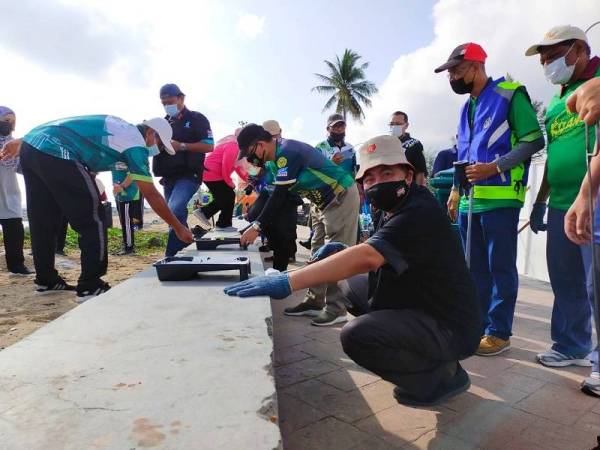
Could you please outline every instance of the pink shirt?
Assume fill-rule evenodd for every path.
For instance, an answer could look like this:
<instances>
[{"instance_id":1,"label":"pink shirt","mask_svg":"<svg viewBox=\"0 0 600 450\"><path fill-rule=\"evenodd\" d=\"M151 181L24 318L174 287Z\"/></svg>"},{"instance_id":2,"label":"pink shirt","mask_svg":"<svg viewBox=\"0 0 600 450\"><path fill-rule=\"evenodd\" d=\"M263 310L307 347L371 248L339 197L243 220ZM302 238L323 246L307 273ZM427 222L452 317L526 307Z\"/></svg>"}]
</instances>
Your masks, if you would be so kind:
<instances>
[{"instance_id":1,"label":"pink shirt","mask_svg":"<svg viewBox=\"0 0 600 450\"><path fill-rule=\"evenodd\" d=\"M247 174L241 166L236 166L239 149L235 136L231 135L221 139L210 153L205 157L204 168L203 181L209 182L220 181L225 181L226 184L233 188L236 186L230 176L235 171L243 180L247 180Z\"/></svg>"}]
</instances>

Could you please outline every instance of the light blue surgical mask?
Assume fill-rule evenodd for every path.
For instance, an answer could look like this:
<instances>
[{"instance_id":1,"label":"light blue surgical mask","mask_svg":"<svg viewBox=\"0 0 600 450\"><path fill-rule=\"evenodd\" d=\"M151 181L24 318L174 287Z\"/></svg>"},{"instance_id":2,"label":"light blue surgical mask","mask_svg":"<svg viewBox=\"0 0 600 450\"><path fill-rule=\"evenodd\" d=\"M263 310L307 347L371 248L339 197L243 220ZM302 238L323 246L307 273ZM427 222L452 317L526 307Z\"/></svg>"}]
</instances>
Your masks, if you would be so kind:
<instances>
[{"instance_id":1,"label":"light blue surgical mask","mask_svg":"<svg viewBox=\"0 0 600 450\"><path fill-rule=\"evenodd\" d=\"M158 146L155 144L149 147L148 148L148 155L149 157L153 157L159 154L160 152Z\"/></svg>"},{"instance_id":2,"label":"light blue surgical mask","mask_svg":"<svg viewBox=\"0 0 600 450\"><path fill-rule=\"evenodd\" d=\"M566 62L566 57L573 47L573 44L564 56L558 58L550 63L544 64L544 72L546 77L552 84L559 85L563 85L569 82L569 81L573 75L577 61L572 65L568 66Z\"/></svg>"},{"instance_id":3,"label":"light blue surgical mask","mask_svg":"<svg viewBox=\"0 0 600 450\"><path fill-rule=\"evenodd\" d=\"M248 175L255 177L256 176L259 174L261 169L260 168L250 164L248 164L247 171Z\"/></svg>"},{"instance_id":4,"label":"light blue surgical mask","mask_svg":"<svg viewBox=\"0 0 600 450\"><path fill-rule=\"evenodd\" d=\"M179 112L178 108L176 104L171 104L173 105L164 105L164 108L167 115L171 117L175 117Z\"/></svg>"}]
</instances>

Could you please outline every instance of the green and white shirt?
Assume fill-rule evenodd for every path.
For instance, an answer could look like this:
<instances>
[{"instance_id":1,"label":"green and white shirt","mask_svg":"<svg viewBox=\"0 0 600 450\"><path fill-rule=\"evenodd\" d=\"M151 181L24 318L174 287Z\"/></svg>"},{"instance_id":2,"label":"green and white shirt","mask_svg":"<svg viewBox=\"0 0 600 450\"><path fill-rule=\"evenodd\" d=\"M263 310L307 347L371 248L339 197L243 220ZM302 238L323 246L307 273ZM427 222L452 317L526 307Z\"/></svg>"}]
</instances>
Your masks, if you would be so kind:
<instances>
[{"instance_id":1,"label":"green and white shirt","mask_svg":"<svg viewBox=\"0 0 600 450\"><path fill-rule=\"evenodd\" d=\"M148 151L143 136L135 126L117 117L106 115L89 115L56 120L36 127L24 136L23 140L36 149L44 153L61 159L78 161L94 172L110 171L126 165L130 176L134 180L152 182L152 177L149 170Z\"/></svg>"}]
</instances>

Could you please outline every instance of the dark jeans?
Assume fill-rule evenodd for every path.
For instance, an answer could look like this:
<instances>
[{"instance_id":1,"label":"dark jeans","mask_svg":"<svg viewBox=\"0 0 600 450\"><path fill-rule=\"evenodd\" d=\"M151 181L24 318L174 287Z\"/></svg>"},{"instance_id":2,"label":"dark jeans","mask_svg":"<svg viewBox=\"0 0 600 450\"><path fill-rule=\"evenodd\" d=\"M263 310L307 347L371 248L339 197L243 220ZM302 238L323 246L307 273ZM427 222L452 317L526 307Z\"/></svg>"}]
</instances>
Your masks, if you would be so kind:
<instances>
[{"instance_id":1,"label":"dark jeans","mask_svg":"<svg viewBox=\"0 0 600 450\"><path fill-rule=\"evenodd\" d=\"M8 271L13 272L20 268L24 263L23 247L24 241L24 230L21 218L11 218L9 219L0 219L0 224L2 228L6 262Z\"/></svg>"},{"instance_id":2,"label":"dark jeans","mask_svg":"<svg viewBox=\"0 0 600 450\"><path fill-rule=\"evenodd\" d=\"M512 327L518 290L518 273L516 263L519 208L502 208L480 213L473 213L472 218L471 245L471 273L476 284L481 305L484 316L484 328L481 335L491 335L505 340L509 339L512 333ZM466 240L468 216L462 209L458 219L463 244L466 249Z\"/></svg>"},{"instance_id":3,"label":"dark jeans","mask_svg":"<svg viewBox=\"0 0 600 450\"><path fill-rule=\"evenodd\" d=\"M235 200L235 191L224 181L216 181L212 182L204 182L213 196L213 201L201 208L202 211L207 218L210 218L220 211L220 215L215 225L218 227L224 228L232 226L232 219Z\"/></svg>"},{"instance_id":4,"label":"dark jeans","mask_svg":"<svg viewBox=\"0 0 600 450\"><path fill-rule=\"evenodd\" d=\"M135 215L139 209L139 200L134 200L125 202L117 201L117 208L122 231L123 243L123 247L125 251L133 250L135 246L134 232L136 226L134 222Z\"/></svg>"},{"instance_id":5,"label":"dark jeans","mask_svg":"<svg viewBox=\"0 0 600 450\"><path fill-rule=\"evenodd\" d=\"M79 244L81 251L81 274L78 281L78 290L94 289L100 282L100 278L107 272L107 233L101 218L104 211L95 182L84 166L77 161L60 159L46 154L23 142L21 153L21 163L25 184L33 253L36 272L36 283L44 285L52 285L60 279L54 265L57 234L57 228L62 216L66 217L72 228L80 235Z\"/></svg>"},{"instance_id":6,"label":"dark jeans","mask_svg":"<svg viewBox=\"0 0 600 450\"><path fill-rule=\"evenodd\" d=\"M372 311L368 302L368 275L362 274L337 283L350 312L358 317L347 324L341 331L341 343L346 354L359 365L373 372L382 378L395 384L415 398L426 398L438 385L454 376L459 360L469 356L474 352L479 340L476 332L472 343L467 346L461 344L455 333L436 319L422 311L409 309L393 310L389 309Z\"/></svg>"},{"instance_id":7,"label":"dark jeans","mask_svg":"<svg viewBox=\"0 0 600 450\"><path fill-rule=\"evenodd\" d=\"M188 208L188 204L200 186L201 183L196 179L192 178L187 178L169 179L163 178L161 181L164 187L164 194L169 208L180 222L187 227ZM181 250L190 245L178 239L173 229L170 228L165 256L173 256Z\"/></svg>"}]
</instances>

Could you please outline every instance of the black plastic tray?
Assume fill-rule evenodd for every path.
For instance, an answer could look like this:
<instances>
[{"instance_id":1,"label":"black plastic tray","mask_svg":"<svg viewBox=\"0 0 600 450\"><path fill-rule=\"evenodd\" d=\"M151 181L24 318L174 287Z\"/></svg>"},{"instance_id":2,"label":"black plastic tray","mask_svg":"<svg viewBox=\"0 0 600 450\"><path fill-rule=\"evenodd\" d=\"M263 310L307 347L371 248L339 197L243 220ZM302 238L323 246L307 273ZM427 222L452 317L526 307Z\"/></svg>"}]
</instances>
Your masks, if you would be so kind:
<instances>
[{"instance_id":1,"label":"black plastic tray","mask_svg":"<svg viewBox=\"0 0 600 450\"><path fill-rule=\"evenodd\" d=\"M235 256L175 256L165 258L154 263L159 281L183 281L191 279L195 277L197 273L206 272L234 270L239 271L239 275L240 281L246 280L251 272L251 267L249 258L245 256Z\"/></svg>"},{"instance_id":2,"label":"black plastic tray","mask_svg":"<svg viewBox=\"0 0 600 450\"><path fill-rule=\"evenodd\" d=\"M204 238L206 237L195 238L196 246L198 250L213 250L222 245L228 245L235 244L239 245L242 250L247 250L248 246L241 246L240 241L240 237L235 237L231 236L229 237L222 237Z\"/></svg>"}]
</instances>

